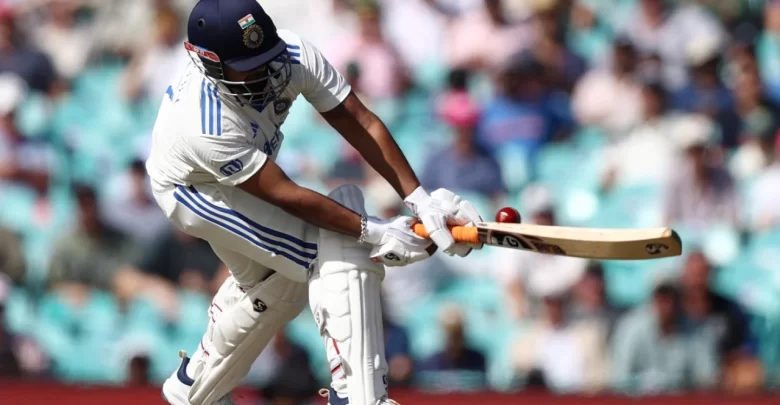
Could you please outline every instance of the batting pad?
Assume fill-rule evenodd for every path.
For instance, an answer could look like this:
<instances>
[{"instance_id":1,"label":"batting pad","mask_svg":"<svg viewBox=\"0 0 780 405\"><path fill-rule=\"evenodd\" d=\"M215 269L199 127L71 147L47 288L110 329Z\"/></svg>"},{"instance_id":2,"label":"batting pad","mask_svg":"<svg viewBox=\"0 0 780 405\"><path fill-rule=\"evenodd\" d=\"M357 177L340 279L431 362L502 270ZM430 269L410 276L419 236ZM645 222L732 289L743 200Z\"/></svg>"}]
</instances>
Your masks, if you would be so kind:
<instances>
[{"instance_id":1,"label":"batting pad","mask_svg":"<svg viewBox=\"0 0 780 405\"><path fill-rule=\"evenodd\" d=\"M309 284L310 304L325 345L332 375L332 387L341 398L348 398L350 405L373 405L387 395L386 377L388 368L384 354L384 339L380 299L381 283L384 277L384 267L369 259L370 247L358 244L355 239L321 229L320 236L319 262ZM336 188L329 196L338 202L365 216L363 194L353 184Z\"/></svg>"},{"instance_id":2,"label":"batting pad","mask_svg":"<svg viewBox=\"0 0 780 405\"><path fill-rule=\"evenodd\" d=\"M299 314L306 305L308 284L291 281L277 273L246 291L238 286L232 277L227 279L215 297L209 310L210 324L201 342L201 355L196 357L198 362L195 368L194 383L191 388L189 396L190 403L196 405L212 404L235 388L247 374L252 364L279 329Z\"/></svg>"}]
</instances>

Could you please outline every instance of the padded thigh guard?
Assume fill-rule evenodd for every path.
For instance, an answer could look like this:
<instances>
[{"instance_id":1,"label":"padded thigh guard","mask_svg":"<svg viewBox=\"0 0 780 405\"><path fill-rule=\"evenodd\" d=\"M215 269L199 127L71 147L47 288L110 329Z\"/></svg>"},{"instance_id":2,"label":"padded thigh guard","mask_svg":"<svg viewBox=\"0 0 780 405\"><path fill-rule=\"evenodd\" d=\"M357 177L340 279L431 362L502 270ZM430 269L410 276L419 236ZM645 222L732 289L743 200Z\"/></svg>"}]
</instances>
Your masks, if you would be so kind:
<instances>
[{"instance_id":1,"label":"padded thigh guard","mask_svg":"<svg viewBox=\"0 0 780 405\"><path fill-rule=\"evenodd\" d=\"M384 353L384 337L380 301L381 283L384 277L384 267L369 259L370 247L358 244L356 240L343 235L321 230L320 234L318 266L309 283L310 304L325 344L332 375L332 388L345 404L347 396L350 405L373 405L387 395L386 377L388 369ZM334 190L329 197L362 215L366 215L362 193L355 185L345 185ZM339 399L331 397L331 404L339 403Z\"/></svg>"},{"instance_id":2,"label":"padded thigh guard","mask_svg":"<svg viewBox=\"0 0 780 405\"><path fill-rule=\"evenodd\" d=\"M207 332L201 342L203 355L198 364L189 398L192 404L212 404L235 388L247 374L251 366L264 348L280 328L299 315L308 300L307 284L292 281L277 273L249 289L242 289L231 276L227 279L213 300L209 313L211 318Z\"/></svg>"}]
</instances>

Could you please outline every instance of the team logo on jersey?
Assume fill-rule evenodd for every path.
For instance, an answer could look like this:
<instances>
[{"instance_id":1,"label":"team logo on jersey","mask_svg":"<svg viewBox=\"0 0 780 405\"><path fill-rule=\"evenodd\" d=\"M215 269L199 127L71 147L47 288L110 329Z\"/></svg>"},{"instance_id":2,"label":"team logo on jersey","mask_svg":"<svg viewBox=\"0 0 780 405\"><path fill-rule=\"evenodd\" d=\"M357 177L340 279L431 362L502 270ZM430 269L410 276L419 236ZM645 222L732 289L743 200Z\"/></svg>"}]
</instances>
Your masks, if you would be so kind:
<instances>
[{"instance_id":1,"label":"team logo on jersey","mask_svg":"<svg viewBox=\"0 0 780 405\"><path fill-rule=\"evenodd\" d=\"M262 44L264 39L264 35L263 31L261 27L257 25L250 25L244 30L243 39L244 44L250 49L254 49L259 48Z\"/></svg>"},{"instance_id":2,"label":"team logo on jersey","mask_svg":"<svg viewBox=\"0 0 780 405\"><path fill-rule=\"evenodd\" d=\"M274 111L277 116L281 116L287 113L291 106L292 102L289 98L285 97L281 97L273 102Z\"/></svg>"}]
</instances>

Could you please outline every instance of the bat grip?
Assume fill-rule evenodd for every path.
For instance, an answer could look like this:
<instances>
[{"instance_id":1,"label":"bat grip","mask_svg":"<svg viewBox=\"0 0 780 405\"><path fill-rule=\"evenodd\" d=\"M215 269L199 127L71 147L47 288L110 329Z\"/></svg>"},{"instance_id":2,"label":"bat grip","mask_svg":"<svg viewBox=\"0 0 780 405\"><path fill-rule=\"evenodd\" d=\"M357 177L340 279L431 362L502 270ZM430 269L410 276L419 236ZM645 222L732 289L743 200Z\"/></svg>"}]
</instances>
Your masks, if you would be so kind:
<instances>
[{"instance_id":1,"label":"bat grip","mask_svg":"<svg viewBox=\"0 0 780 405\"><path fill-rule=\"evenodd\" d=\"M447 226L457 243L480 244L477 227L449 226ZM430 239L430 236L424 225L420 223L416 223L413 227L413 231L419 236L423 238Z\"/></svg>"}]
</instances>

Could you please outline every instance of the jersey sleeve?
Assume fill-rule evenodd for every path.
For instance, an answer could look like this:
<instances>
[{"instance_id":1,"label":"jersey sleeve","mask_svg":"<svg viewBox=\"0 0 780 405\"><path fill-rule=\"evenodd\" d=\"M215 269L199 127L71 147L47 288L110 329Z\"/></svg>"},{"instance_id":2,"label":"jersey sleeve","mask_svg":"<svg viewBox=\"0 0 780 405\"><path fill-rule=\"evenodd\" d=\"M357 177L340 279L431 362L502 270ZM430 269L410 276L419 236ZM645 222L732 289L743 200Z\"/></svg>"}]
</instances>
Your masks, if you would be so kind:
<instances>
[{"instance_id":1,"label":"jersey sleeve","mask_svg":"<svg viewBox=\"0 0 780 405\"><path fill-rule=\"evenodd\" d=\"M268 159L267 155L248 142L243 135L222 134L221 136L208 136L194 137L188 140L187 145L190 150L189 154L196 166L213 175L219 183L229 186L235 186L241 184L261 169Z\"/></svg>"},{"instance_id":2,"label":"jersey sleeve","mask_svg":"<svg viewBox=\"0 0 780 405\"><path fill-rule=\"evenodd\" d=\"M346 81L344 77L329 63L320 50L310 43L301 39L301 64L303 68L303 85L301 89L301 93L316 110L320 112L326 112L336 107L344 101L351 91L351 87Z\"/></svg>"}]
</instances>

